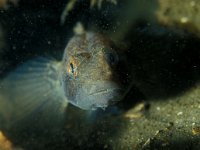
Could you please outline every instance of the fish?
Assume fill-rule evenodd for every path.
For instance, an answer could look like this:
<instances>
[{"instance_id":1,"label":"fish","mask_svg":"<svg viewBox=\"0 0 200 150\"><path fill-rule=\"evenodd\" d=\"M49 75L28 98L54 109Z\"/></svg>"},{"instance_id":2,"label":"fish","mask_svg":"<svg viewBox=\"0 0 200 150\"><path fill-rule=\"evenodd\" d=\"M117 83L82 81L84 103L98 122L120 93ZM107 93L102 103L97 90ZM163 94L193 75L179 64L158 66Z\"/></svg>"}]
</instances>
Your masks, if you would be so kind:
<instances>
[{"instance_id":1,"label":"fish","mask_svg":"<svg viewBox=\"0 0 200 150\"><path fill-rule=\"evenodd\" d=\"M62 74L62 82L65 95L70 103L82 109L87 110L94 110L98 108L105 108L109 105L114 103L120 99L123 92L123 89L116 75L117 65L119 60L119 56L110 42L110 41L101 35L96 33L88 32L88 33L74 37L69 43L65 50L63 61Z\"/></svg>"},{"instance_id":2,"label":"fish","mask_svg":"<svg viewBox=\"0 0 200 150\"><path fill-rule=\"evenodd\" d=\"M16 122L21 122L24 124L35 126L42 125L42 128L35 127L36 130L44 128L48 125L52 129L58 125L63 121L66 114L66 110L69 104L84 110L92 111L98 109L104 109L111 105L113 105L122 99L126 93L128 84L126 80L121 80L119 72L123 72L124 67L119 66L121 60L118 52L113 42L99 33L87 31L81 34L75 34L69 41L64 51L63 57L60 61L50 57L38 57L23 63L17 67L14 71L10 72L0 83L0 126L7 123L7 126L16 126ZM35 123L30 123L31 119Z\"/></svg>"}]
</instances>

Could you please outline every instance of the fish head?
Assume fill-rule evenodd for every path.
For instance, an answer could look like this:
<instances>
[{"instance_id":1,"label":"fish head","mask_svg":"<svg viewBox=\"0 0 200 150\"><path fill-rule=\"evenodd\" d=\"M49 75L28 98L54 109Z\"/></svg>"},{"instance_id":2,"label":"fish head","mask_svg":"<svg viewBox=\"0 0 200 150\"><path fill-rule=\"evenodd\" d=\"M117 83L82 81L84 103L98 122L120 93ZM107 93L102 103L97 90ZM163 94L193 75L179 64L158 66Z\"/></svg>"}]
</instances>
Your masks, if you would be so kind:
<instances>
[{"instance_id":1,"label":"fish head","mask_svg":"<svg viewBox=\"0 0 200 150\"><path fill-rule=\"evenodd\" d=\"M65 95L68 99L70 103L82 109L89 110L94 110L98 108L105 108L109 105L114 104L122 98L125 91L123 86L120 82L118 75L117 70L119 59L118 53L109 41L102 36L98 34L94 33L86 33L82 35L77 35L70 40L65 50L63 61L62 80L62 84L64 89Z\"/></svg>"}]
</instances>

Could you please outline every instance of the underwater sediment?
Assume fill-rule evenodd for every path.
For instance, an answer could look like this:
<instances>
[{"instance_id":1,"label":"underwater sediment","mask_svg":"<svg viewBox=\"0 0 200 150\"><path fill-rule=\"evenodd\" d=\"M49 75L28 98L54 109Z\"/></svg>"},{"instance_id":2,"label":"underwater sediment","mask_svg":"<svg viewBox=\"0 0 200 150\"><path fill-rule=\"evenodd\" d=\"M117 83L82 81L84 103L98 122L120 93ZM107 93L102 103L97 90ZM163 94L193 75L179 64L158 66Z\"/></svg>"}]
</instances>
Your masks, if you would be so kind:
<instances>
[{"instance_id":1,"label":"underwater sediment","mask_svg":"<svg viewBox=\"0 0 200 150\"><path fill-rule=\"evenodd\" d=\"M60 17L66 5L69 1L66 0L56 1L49 0L45 1L31 0L31 1L20 0L17 5L10 4L9 9L1 9L0 16L1 29L5 35L0 37L0 64L2 74L2 78L12 71L19 65L32 58L47 54L60 60L64 49L70 38L74 35L73 28L77 22L82 22L86 29L104 34L112 39L117 44L122 47L122 51L128 48L129 56L132 58L130 62L133 66L134 78L134 85L123 101L116 104L119 109L112 109L105 114L101 111L93 115L92 119L88 117L90 113L70 105L66 111L66 117L64 126L60 127L56 132L51 133L51 128L46 128L44 135L42 130L35 130L33 124L15 124L13 130L2 131L8 138L0 138L1 142L12 142L12 146L4 149L7 150L15 147L21 147L25 150L45 149L49 150L64 149L152 149L199 149L200 127L199 113L200 103L200 86L199 82L200 68L200 44L198 24L200 19L198 16L200 9L197 1L181 1L177 0L169 1L154 0L150 2L135 0L118 1L116 5L104 1L100 10L95 6L91 9L89 1L78 1L74 4L74 8L67 16L63 25L60 24Z\"/></svg>"}]
</instances>

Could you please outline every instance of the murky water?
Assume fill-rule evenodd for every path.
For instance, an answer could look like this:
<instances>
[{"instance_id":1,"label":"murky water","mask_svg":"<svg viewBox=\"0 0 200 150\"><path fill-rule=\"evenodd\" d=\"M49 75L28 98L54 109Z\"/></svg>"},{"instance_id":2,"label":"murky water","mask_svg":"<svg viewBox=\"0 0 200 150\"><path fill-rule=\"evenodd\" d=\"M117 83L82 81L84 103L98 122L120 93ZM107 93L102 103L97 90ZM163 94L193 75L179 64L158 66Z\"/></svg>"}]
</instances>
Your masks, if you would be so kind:
<instances>
[{"instance_id":1,"label":"murky water","mask_svg":"<svg viewBox=\"0 0 200 150\"><path fill-rule=\"evenodd\" d=\"M0 150L44 150L87 149L184 149L199 149L200 126L199 113L199 104L200 52L200 44L198 24L200 18L194 16L200 12L198 1L192 1L181 3L177 0L172 3L165 3L158 0L149 1L129 0L122 1L118 0L102 1L72 0L48 0L44 1L36 0L0 0L0 93ZM39 59L29 67L25 67L13 75L15 69L38 57L53 58L58 61L62 60L65 47L71 38L80 31L75 28L77 22L81 23L86 32L92 32L101 34L106 37L104 43L108 39L112 40L112 47L109 51L109 62L120 62L117 66L105 69L107 62L103 66L101 77L105 74L105 70L111 69L112 78L105 78L120 83L125 90L122 100L109 104L107 108L92 110L84 110L76 106L84 106L80 104L69 103L61 108L61 95L57 96L60 90L49 93L48 101L38 105L38 101L44 101L45 93L40 97L42 92L52 88L52 86L43 86L43 80L37 80L40 76L44 75L44 79L55 79L55 74L51 72L56 69L50 65L46 65L51 68L46 75L41 73L46 69L44 63L31 78L30 82L29 74L25 75L20 73L33 71L35 64L40 63ZM72 62L66 70L72 69L73 78L77 77L76 63ZM180 7L184 5L185 11L174 11ZM82 40L84 44L76 45L77 49L85 44L87 40ZM71 90L75 84L71 84L68 90L70 95ZM26 80L26 86L20 82L22 78ZM55 94L59 101L53 101ZM86 76L88 81L94 76ZM34 105L34 113L30 112ZM114 50L116 55L110 55ZM102 90L97 93L103 94ZM99 59L104 58L99 55Z\"/></svg>"}]
</instances>

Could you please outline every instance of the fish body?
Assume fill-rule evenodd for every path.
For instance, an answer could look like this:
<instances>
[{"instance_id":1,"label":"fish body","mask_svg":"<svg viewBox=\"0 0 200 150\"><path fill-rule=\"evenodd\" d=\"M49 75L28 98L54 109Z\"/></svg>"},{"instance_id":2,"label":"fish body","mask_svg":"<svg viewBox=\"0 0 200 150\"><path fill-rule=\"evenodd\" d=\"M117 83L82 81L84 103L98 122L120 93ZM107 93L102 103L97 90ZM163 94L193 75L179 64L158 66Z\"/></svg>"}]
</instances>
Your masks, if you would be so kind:
<instances>
[{"instance_id":1,"label":"fish body","mask_svg":"<svg viewBox=\"0 0 200 150\"><path fill-rule=\"evenodd\" d=\"M65 114L68 103L85 110L94 110L101 107L103 109L112 104L115 103L121 99L125 90L126 84L121 83L117 73L118 64L120 60L113 44L108 39L97 33L89 32L85 32L82 34L76 35L70 40L65 49L62 60L58 61L52 58L42 57L37 58L24 63L15 70L9 74L6 78L1 81L1 89L0 93L1 97L0 104L0 127L5 124L8 130L9 130L18 124L21 125L21 123L29 125L36 130L43 129L49 127L52 129L65 122L64 121Z\"/></svg>"}]
</instances>

